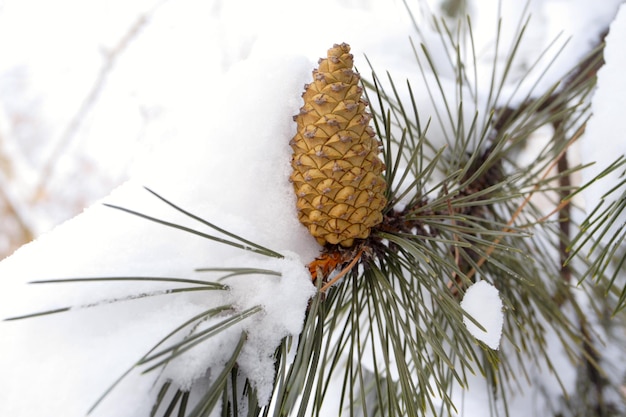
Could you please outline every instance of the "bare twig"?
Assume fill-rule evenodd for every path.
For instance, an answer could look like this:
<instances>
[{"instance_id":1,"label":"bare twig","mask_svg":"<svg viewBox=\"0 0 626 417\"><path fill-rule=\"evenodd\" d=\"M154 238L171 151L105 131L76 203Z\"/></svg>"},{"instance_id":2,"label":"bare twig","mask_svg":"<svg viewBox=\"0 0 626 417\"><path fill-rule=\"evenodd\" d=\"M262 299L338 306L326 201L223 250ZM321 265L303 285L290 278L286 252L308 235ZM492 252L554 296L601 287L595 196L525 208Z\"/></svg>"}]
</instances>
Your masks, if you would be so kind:
<instances>
[{"instance_id":1,"label":"bare twig","mask_svg":"<svg viewBox=\"0 0 626 417\"><path fill-rule=\"evenodd\" d=\"M32 199L35 200L43 194L48 184L53 177L58 159L69 146L74 138L83 121L93 108L100 96L115 65L121 56L137 36L141 30L149 21L151 17L156 10L163 2L161 2L148 11L140 15L121 38L117 44L110 50L103 50L103 63L91 89L87 94L78 108L76 112L60 135L54 148L48 157L42 168L38 183L32 195Z\"/></svg>"},{"instance_id":2,"label":"bare twig","mask_svg":"<svg viewBox=\"0 0 626 417\"><path fill-rule=\"evenodd\" d=\"M17 225L19 230L15 237L13 236L9 236L10 242L10 247L8 248L6 253L0 253L0 260L6 256L17 247L34 239L35 235L31 227L23 216L23 211L18 208L17 204L7 191L7 188L3 176L0 175L0 204L4 210L3 217L6 216L6 219L13 219Z\"/></svg>"},{"instance_id":3,"label":"bare twig","mask_svg":"<svg viewBox=\"0 0 626 417\"><path fill-rule=\"evenodd\" d=\"M329 288L336 282L343 277L352 270L352 269L360 259L364 252L363 248L359 250L359 251L349 264L341 271L320 289L321 292L325 292Z\"/></svg>"}]
</instances>

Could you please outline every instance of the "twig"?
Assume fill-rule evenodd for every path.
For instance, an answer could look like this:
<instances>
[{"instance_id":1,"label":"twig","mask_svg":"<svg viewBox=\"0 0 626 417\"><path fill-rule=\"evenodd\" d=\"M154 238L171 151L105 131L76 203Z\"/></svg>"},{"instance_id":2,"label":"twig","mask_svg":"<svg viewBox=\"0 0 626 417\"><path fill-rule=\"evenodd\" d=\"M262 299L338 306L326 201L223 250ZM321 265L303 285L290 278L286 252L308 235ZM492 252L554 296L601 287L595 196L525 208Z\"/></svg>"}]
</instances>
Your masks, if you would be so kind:
<instances>
[{"instance_id":1,"label":"twig","mask_svg":"<svg viewBox=\"0 0 626 417\"><path fill-rule=\"evenodd\" d=\"M569 204L561 204L564 202L570 202L567 198L571 184L571 179L569 174L563 175L569 169L569 165L566 151L561 159L559 159L557 167L559 175L559 192L562 203L558 205L559 211L559 226L562 237L559 243L559 252L561 268L561 273L563 280L568 284L571 280L572 272L567 262L568 257L567 252L570 237L571 222L570 218L571 212ZM561 123L555 123L555 130L559 132L563 132Z\"/></svg>"},{"instance_id":2,"label":"twig","mask_svg":"<svg viewBox=\"0 0 626 417\"><path fill-rule=\"evenodd\" d=\"M32 199L35 200L42 194L51 180L59 158L71 143L84 119L91 111L101 94L114 67L120 56L128 47L132 41L136 38L140 31L148 22L151 16L162 3L162 1L153 8L139 16L137 19L112 49L103 51L104 61L91 89L83 100L78 109L61 134L54 148L48 157L41 170L39 181L32 195Z\"/></svg>"},{"instance_id":3,"label":"twig","mask_svg":"<svg viewBox=\"0 0 626 417\"><path fill-rule=\"evenodd\" d=\"M323 293L329 288L336 282L348 273L355 265L360 259L364 252L364 249L361 249L347 266L341 271L331 280L324 285L320 290Z\"/></svg>"},{"instance_id":4,"label":"twig","mask_svg":"<svg viewBox=\"0 0 626 417\"><path fill-rule=\"evenodd\" d=\"M7 216L15 220L21 232L22 242L17 241L17 246L30 241L34 239L35 235L32 228L27 222L18 206L14 200L7 192L8 188L5 183L3 176L0 176L0 202L4 203L7 214ZM0 259L6 255L9 253L0 254ZM9 248L9 252L13 249Z\"/></svg>"}]
</instances>

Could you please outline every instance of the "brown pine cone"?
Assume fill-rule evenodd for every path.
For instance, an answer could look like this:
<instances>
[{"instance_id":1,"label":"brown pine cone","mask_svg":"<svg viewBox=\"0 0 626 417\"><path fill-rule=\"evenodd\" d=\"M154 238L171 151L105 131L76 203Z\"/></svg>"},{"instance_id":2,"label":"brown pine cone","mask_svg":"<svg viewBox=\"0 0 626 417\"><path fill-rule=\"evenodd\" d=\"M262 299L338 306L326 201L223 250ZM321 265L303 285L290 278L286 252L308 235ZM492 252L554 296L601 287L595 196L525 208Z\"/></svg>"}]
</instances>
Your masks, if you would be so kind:
<instances>
[{"instance_id":1,"label":"brown pine cone","mask_svg":"<svg viewBox=\"0 0 626 417\"><path fill-rule=\"evenodd\" d=\"M321 245L328 243L351 247L355 239L363 239L368 237L372 228L382 221L382 211L386 204L385 194L386 184L382 174L385 168L378 156L380 145L370 124L371 115L366 110L368 103L362 99L362 88L358 85L360 77L353 69L353 59L349 45L343 43L328 50L328 58L319 60L319 69L313 70L313 82L305 86L304 105L294 119L297 123L297 133L290 143L293 150L292 164L293 172L290 178L297 196L297 209L300 222L304 224Z\"/></svg>"}]
</instances>

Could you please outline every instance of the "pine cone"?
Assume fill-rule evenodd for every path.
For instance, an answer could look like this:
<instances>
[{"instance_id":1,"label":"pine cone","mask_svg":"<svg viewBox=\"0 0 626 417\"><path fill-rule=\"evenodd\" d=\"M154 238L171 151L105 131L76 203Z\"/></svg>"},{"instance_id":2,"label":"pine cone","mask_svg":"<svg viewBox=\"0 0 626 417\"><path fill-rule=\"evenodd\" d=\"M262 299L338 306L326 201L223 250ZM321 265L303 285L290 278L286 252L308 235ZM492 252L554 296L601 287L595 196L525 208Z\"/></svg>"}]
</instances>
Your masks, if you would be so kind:
<instances>
[{"instance_id":1,"label":"pine cone","mask_svg":"<svg viewBox=\"0 0 626 417\"><path fill-rule=\"evenodd\" d=\"M328 243L351 247L355 239L368 238L372 227L382 222L382 211L386 204L385 196L386 184L382 174L385 167L378 157L380 145L369 123L371 116L366 110L368 103L362 99L362 88L358 85L360 77L353 69L353 60L349 45L343 43L328 50L328 59L319 59L319 69L313 70L313 83L305 85L304 105L294 119L297 123L297 133L290 143L293 150L292 164L293 172L290 178L297 196L297 209L300 222L304 224L321 245Z\"/></svg>"}]
</instances>

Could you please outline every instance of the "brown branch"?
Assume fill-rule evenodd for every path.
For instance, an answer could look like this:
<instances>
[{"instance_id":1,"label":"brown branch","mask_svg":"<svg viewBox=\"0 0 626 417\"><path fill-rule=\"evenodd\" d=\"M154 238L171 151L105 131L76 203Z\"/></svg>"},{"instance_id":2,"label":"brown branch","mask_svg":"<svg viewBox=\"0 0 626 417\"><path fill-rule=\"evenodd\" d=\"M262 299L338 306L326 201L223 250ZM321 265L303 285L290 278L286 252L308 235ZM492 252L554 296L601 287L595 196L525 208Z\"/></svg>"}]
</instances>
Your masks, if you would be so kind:
<instances>
[{"instance_id":1,"label":"brown branch","mask_svg":"<svg viewBox=\"0 0 626 417\"><path fill-rule=\"evenodd\" d=\"M546 169L542 176L516 210L512 215L505 228L501 229L503 233L508 233L514 230L511 227L521 214L536 192L539 191L540 185L548 176L553 169L558 166L559 162L566 154L568 148L584 133L585 125L582 125L573 135L568 141L563 149ZM499 237L495 239L491 245L486 249L485 254L477 261L476 266L478 268L484 264L489 256L493 253L497 245L501 242L502 238ZM477 272L475 267L474 267L467 273L467 278L470 278Z\"/></svg>"},{"instance_id":2,"label":"brown branch","mask_svg":"<svg viewBox=\"0 0 626 417\"><path fill-rule=\"evenodd\" d=\"M568 204L559 204L559 226L561 234L559 245L559 252L562 278L565 283L570 283L572 275L570 267L566 262L568 258L567 251L570 237L571 225L571 206ZM564 152L563 157L558 160L557 169L559 174L559 193L561 201L566 201L571 185L571 180L570 175L563 175L569 168L569 164L567 156L567 152ZM555 125L555 131L562 132L562 125L559 123Z\"/></svg>"},{"instance_id":3,"label":"brown branch","mask_svg":"<svg viewBox=\"0 0 626 417\"><path fill-rule=\"evenodd\" d=\"M352 270L352 269L361 258L364 252L364 250L362 247L349 264L332 279L326 283L324 285L319 291L324 292L329 288L336 282L343 277Z\"/></svg>"}]
</instances>

